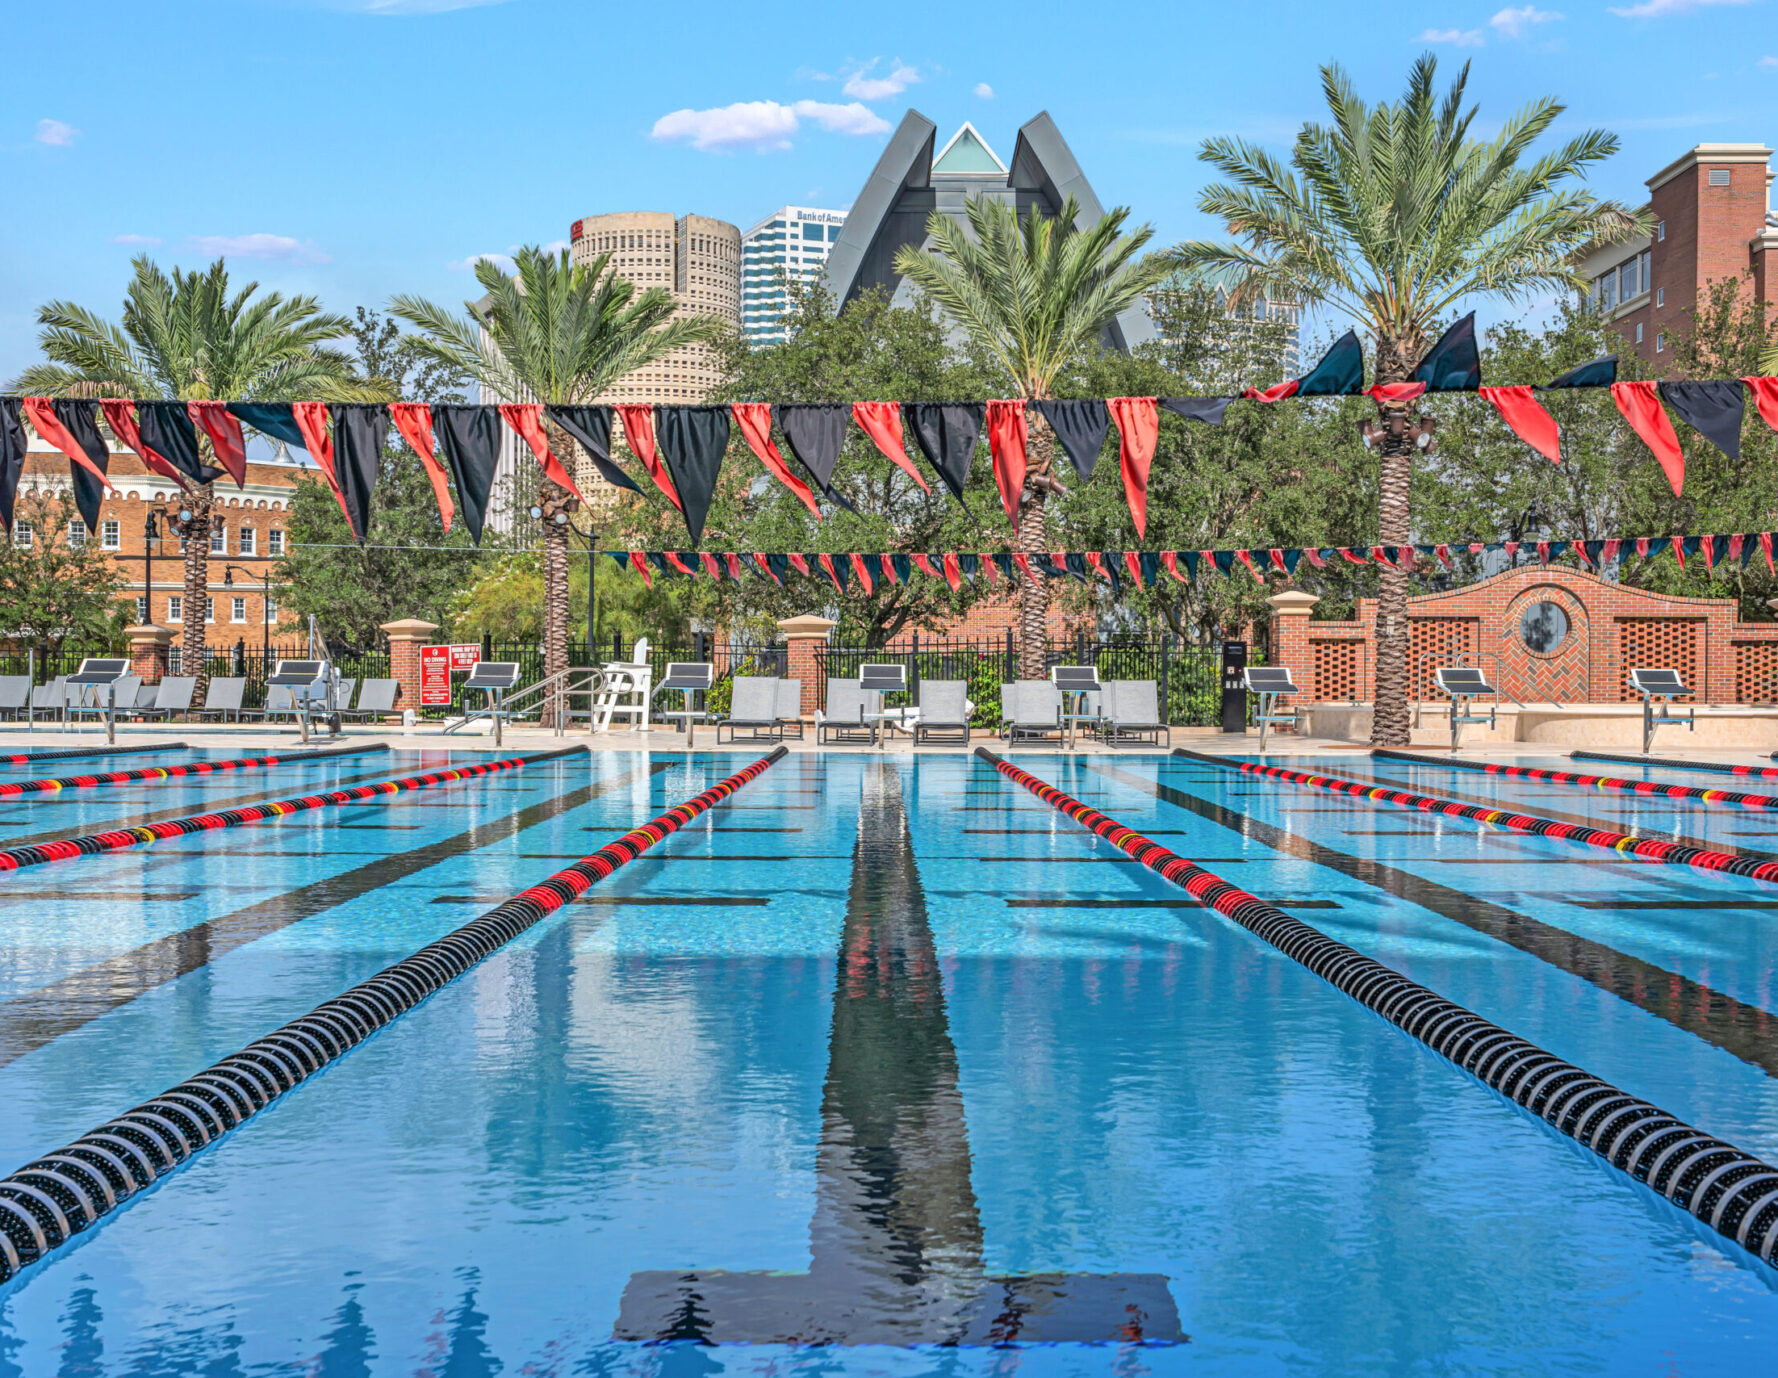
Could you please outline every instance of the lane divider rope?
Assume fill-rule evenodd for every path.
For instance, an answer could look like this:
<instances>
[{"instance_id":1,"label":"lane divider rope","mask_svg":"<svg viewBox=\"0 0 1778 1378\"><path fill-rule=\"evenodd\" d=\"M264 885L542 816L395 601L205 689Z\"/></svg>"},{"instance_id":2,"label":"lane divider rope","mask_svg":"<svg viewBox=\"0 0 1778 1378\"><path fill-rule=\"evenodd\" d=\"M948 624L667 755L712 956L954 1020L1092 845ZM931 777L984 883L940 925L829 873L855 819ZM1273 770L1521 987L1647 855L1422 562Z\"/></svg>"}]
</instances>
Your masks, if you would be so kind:
<instances>
[{"instance_id":1,"label":"lane divider rope","mask_svg":"<svg viewBox=\"0 0 1778 1378\"><path fill-rule=\"evenodd\" d=\"M1465 759L1435 757L1377 747L1370 752L1373 758L1424 765L1459 768L1501 777L1524 779L1544 783L1568 784L1593 789L1622 791L1648 796L1677 799L1693 799L1708 803L1736 805L1753 809L1778 809L1778 796L1607 777Z\"/></svg>"},{"instance_id":2,"label":"lane divider rope","mask_svg":"<svg viewBox=\"0 0 1778 1378\"><path fill-rule=\"evenodd\" d=\"M167 742L163 743L115 747L89 747L48 749L19 754L0 755L0 764L16 766L43 761L72 759L88 757L134 754L173 750L189 750L186 742Z\"/></svg>"},{"instance_id":3,"label":"lane divider rope","mask_svg":"<svg viewBox=\"0 0 1778 1378\"><path fill-rule=\"evenodd\" d=\"M1474 1077L1765 1262L1778 1267L1778 1168L1694 1127L1512 1033L1227 882L981 747L975 753L1007 777L1188 893L1201 904L1236 922Z\"/></svg>"},{"instance_id":4,"label":"lane divider rope","mask_svg":"<svg viewBox=\"0 0 1778 1378\"><path fill-rule=\"evenodd\" d=\"M57 778L0 782L0 798L11 798L29 794L55 793L64 790L143 781L156 781L331 759L389 749L386 743L378 742L345 747L277 755L268 755L217 761L203 760L162 767L154 767Z\"/></svg>"},{"instance_id":5,"label":"lane divider rope","mask_svg":"<svg viewBox=\"0 0 1778 1378\"><path fill-rule=\"evenodd\" d=\"M264 1109L534 925L753 780L787 752L781 745L767 756L423 948L160 1095L112 1119L66 1147L36 1159L0 1181L0 1284L49 1254Z\"/></svg>"},{"instance_id":6,"label":"lane divider rope","mask_svg":"<svg viewBox=\"0 0 1778 1378\"><path fill-rule=\"evenodd\" d=\"M260 822L335 805L357 803L415 789L431 787L518 768L571 753L585 752L579 746L452 768L284 800L261 803L72 838L0 850L0 872L14 871L29 866L127 850L166 839Z\"/></svg>"},{"instance_id":7,"label":"lane divider rope","mask_svg":"<svg viewBox=\"0 0 1778 1378\"><path fill-rule=\"evenodd\" d=\"M1173 755L1231 770L1433 814L1463 818L1493 824L1521 834L1543 836L1604 849L1649 860L1742 876L1764 881L1778 881L1778 861L1760 861L1741 855L1561 822L1510 810L1468 804L1383 786L1373 786L1329 776L1176 748Z\"/></svg>"},{"instance_id":8,"label":"lane divider rope","mask_svg":"<svg viewBox=\"0 0 1778 1378\"><path fill-rule=\"evenodd\" d=\"M1570 753L1570 760L1592 760L1723 774L1753 778L1778 779L1778 768L1690 761L1672 758L1655 758L1624 754L1575 751Z\"/></svg>"}]
</instances>

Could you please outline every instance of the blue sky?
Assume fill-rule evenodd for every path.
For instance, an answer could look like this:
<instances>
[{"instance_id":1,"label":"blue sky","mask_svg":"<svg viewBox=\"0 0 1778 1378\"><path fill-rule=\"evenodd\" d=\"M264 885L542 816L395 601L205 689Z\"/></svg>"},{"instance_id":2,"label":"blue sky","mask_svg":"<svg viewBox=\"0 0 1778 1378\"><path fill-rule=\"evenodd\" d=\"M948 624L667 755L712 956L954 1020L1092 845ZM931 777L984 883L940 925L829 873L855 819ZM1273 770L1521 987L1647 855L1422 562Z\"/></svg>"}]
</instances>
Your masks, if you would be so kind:
<instances>
[{"instance_id":1,"label":"blue sky","mask_svg":"<svg viewBox=\"0 0 1778 1378\"><path fill-rule=\"evenodd\" d=\"M784 202L848 206L900 114L912 104L948 132L970 118L1004 159L1021 122L1047 107L1106 204L1127 204L1167 242L1216 230L1194 208L1206 171L1194 155L1207 135L1240 135L1284 150L1297 126L1318 114L1317 65L1339 60L1369 99L1397 95L1411 59L1430 46L1450 68L1468 58L1484 127L1545 93L1568 103L1567 131L1598 125L1618 133L1624 150L1596 179L1602 193L1639 201L1645 177L1694 143L1778 138L1778 0L1639 0L1511 6L1444 0L1356 6L935 4L781 6L478 0L66 0L11 10L0 134L10 205L0 232L0 379L35 359L35 306L61 296L115 317L132 253L192 267L226 251L237 274L348 311L411 290L455 303L471 293L473 256L565 239L573 218L613 210L697 211L747 225Z\"/></svg>"}]
</instances>

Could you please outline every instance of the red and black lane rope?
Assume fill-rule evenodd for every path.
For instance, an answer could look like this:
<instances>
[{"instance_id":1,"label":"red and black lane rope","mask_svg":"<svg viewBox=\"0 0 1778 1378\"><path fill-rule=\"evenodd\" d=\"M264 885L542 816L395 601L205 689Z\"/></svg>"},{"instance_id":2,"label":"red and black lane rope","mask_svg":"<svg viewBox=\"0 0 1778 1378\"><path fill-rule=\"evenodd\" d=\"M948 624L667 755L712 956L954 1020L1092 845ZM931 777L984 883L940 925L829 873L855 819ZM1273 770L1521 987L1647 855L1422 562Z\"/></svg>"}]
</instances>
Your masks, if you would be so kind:
<instances>
[{"instance_id":1,"label":"red and black lane rope","mask_svg":"<svg viewBox=\"0 0 1778 1378\"><path fill-rule=\"evenodd\" d=\"M268 755L217 761L203 760L162 767L152 767L56 778L0 782L0 799L142 781L158 781L325 760L387 749L385 742L280 755Z\"/></svg>"},{"instance_id":2,"label":"red and black lane rope","mask_svg":"<svg viewBox=\"0 0 1778 1378\"><path fill-rule=\"evenodd\" d=\"M1778 861L1756 861L1745 856L1551 820L1510 810L1484 807L1388 787L1358 783L1334 777L1177 748L1172 754L1247 774L1325 790L1338 794L1410 808L1426 813L1465 818L1495 825L1523 834L1541 836L1606 849L1652 861L1726 873L1766 881L1778 881Z\"/></svg>"},{"instance_id":3,"label":"red and black lane rope","mask_svg":"<svg viewBox=\"0 0 1778 1378\"><path fill-rule=\"evenodd\" d=\"M62 760L101 756L137 754L173 750L188 750L188 744L182 741L119 747L114 746L50 749L25 753L0 755L0 764L15 766L53 760Z\"/></svg>"},{"instance_id":4,"label":"red and black lane rope","mask_svg":"<svg viewBox=\"0 0 1778 1378\"><path fill-rule=\"evenodd\" d=\"M1602 761L1730 775L1747 778L1778 779L1778 768L1692 761L1669 758L1655 758L1622 754L1575 751L1570 753L1570 759Z\"/></svg>"},{"instance_id":5,"label":"red and black lane rope","mask_svg":"<svg viewBox=\"0 0 1778 1378\"><path fill-rule=\"evenodd\" d=\"M1525 1040L1253 896L981 747L975 753L1004 775L1190 894L1195 900L1245 928L1496 1091L1769 1264L1778 1266L1778 1168L1710 1135Z\"/></svg>"},{"instance_id":6,"label":"red and black lane rope","mask_svg":"<svg viewBox=\"0 0 1778 1378\"><path fill-rule=\"evenodd\" d=\"M380 972L160 1095L112 1119L66 1147L35 1160L0 1180L0 1284L37 1262L261 1111L593 885L740 789L786 753L782 745L767 756Z\"/></svg>"},{"instance_id":7,"label":"red and black lane rope","mask_svg":"<svg viewBox=\"0 0 1778 1378\"><path fill-rule=\"evenodd\" d=\"M284 800L262 803L73 838L0 850L0 873L30 866L126 850L163 840L264 821L335 805L357 803L420 788L425 788L520 768L527 764L585 750L576 747L462 766Z\"/></svg>"},{"instance_id":8,"label":"red and black lane rope","mask_svg":"<svg viewBox=\"0 0 1778 1378\"><path fill-rule=\"evenodd\" d=\"M1693 799L1708 803L1733 805L1758 810L1778 810L1778 796L1627 779L1517 766L1466 759L1434 757L1386 749L1373 749L1373 758L1440 767L1454 767L1506 778L1524 779L1536 782L1574 785L1591 789L1620 791L1653 797L1676 799Z\"/></svg>"}]
</instances>

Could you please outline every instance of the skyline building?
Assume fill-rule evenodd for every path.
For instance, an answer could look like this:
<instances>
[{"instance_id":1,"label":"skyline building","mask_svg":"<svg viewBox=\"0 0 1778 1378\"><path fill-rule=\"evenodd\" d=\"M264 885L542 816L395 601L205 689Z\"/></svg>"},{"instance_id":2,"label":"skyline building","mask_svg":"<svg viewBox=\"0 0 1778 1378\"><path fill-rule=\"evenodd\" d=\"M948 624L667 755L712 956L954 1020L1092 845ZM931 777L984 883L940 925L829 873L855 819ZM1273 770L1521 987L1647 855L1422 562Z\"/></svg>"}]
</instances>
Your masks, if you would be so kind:
<instances>
[{"instance_id":1,"label":"skyline building","mask_svg":"<svg viewBox=\"0 0 1778 1378\"><path fill-rule=\"evenodd\" d=\"M846 217L845 211L786 205L766 216L742 235L741 314L743 336L751 349L782 342L787 337L782 321L787 308L786 285L812 282L819 277L833 245L839 240Z\"/></svg>"}]
</instances>

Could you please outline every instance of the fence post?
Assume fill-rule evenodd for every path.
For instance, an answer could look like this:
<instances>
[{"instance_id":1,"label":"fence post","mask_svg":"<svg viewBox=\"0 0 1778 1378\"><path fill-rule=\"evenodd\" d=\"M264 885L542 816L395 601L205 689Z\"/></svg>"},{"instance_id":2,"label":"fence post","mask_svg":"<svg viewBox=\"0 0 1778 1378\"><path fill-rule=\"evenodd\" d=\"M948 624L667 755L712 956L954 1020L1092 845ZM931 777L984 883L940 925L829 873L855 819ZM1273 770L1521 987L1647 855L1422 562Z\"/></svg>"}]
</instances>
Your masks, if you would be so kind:
<instances>
[{"instance_id":1,"label":"fence post","mask_svg":"<svg viewBox=\"0 0 1778 1378\"><path fill-rule=\"evenodd\" d=\"M1003 673L1003 681L1012 682L1016 680L1016 659L1013 628L1008 627L1006 631L1005 661Z\"/></svg>"},{"instance_id":2,"label":"fence post","mask_svg":"<svg viewBox=\"0 0 1778 1378\"><path fill-rule=\"evenodd\" d=\"M1163 705L1167 722L1170 726L1173 713L1170 692L1170 653L1173 635L1169 632L1163 636L1161 647L1161 701Z\"/></svg>"},{"instance_id":3,"label":"fence post","mask_svg":"<svg viewBox=\"0 0 1778 1378\"><path fill-rule=\"evenodd\" d=\"M919 635L916 630L912 635L912 648L910 656L910 670L909 677L911 694L913 702L918 702L920 672L919 671Z\"/></svg>"},{"instance_id":4,"label":"fence post","mask_svg":"<svg viewBox=\"0 0 1778 1378\"><path fill-rule=\"evenodd\" d=\"M694 634L694 660L699 663L704 663L706 659L706 633L699 631Z\"/></svg>"}]
</instances>

